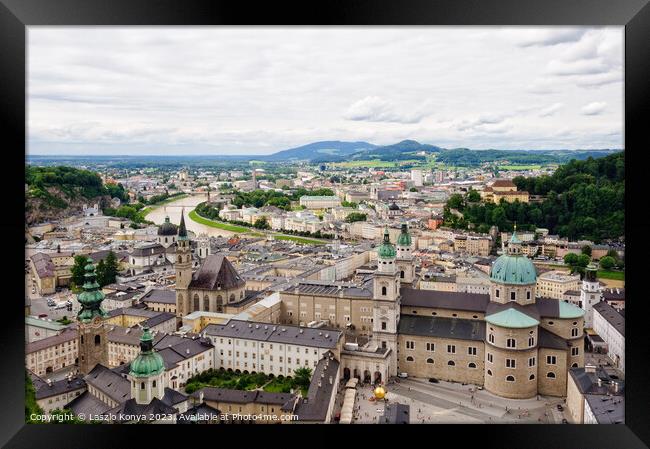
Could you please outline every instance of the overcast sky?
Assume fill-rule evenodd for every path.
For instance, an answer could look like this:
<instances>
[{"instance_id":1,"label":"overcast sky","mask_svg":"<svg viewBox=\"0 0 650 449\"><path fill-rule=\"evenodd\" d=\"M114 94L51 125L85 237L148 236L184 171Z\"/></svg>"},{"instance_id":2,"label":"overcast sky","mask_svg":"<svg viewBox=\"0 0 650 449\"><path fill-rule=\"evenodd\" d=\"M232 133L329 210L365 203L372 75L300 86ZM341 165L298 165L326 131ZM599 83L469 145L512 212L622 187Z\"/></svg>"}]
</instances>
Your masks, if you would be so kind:
<instances>
[{"instance_id":1,"label":"overcast sky","mask_svg":"<svg viewBox=\"0 0 650 449\"><path fill-rule=\"evenodd\" d=\"M509 27L267 27L263 28L241 27L28 27L28 151L32 154L266 154L320 140L362 140L377 144L391 144L406 138L450 148L456 147L514 149L623 148L623 28Z\"/></svg>"}]
</instances>

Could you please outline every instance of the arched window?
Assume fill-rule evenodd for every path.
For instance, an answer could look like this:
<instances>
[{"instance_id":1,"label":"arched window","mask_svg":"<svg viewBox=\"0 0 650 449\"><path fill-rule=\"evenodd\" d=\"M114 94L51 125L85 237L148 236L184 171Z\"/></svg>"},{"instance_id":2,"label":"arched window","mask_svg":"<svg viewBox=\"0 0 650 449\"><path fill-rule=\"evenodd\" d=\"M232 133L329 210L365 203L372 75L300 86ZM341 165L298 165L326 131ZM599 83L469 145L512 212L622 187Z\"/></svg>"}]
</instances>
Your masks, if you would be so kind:
<instances>
[{"instance_id":1,"label":"arched window","mask_svg":"<svg viewBox=\"0 0 650 449\"><path fill-rule=\"evenodd\" d=\"M196 311L200 310L199 298L198 294L195 294L194 297L194 306L193 310Z\"/></svg>"},{"instance_id":2,"label":"arched window","mask_svg":"<svg viewBox=\"0 0 650 449\"><path fill-rule=\"evenodd\" d=\"M531 374L529 378L529 380L533 380L535 379L535 375L533 374Z\"/></svg>"},{"instance_id":3,"label":"arched window","mask_svg":"<svg viewBox=\"0 0 650 449\"><path fill-rule=\"evenodd\" d=\"M509 382L514 382L515 380L514 376L510 375L506 377L506 381Z\"/></svg>"},{"instance_id":4,"label":"arched window","mask_svg":"<svg viewBox=\"0 0 650 449\"><path fill-rule=\"evenodd\" d=\"M152 388L153 386L155 389L156 385L156 380L153 380L152 384Z\"/></svg>"},{"instance_id":5,"label":"arched window","mask_svg":"<svg viewBox=\"0 0 650 449\"><path fill-rule=\"evenodd\" d=\"M426 363L431 364L435 363L433 362L435 361L431 358L428 358L426 361Z\"/></svg>"},{"instance_id":6,"label":"arched window","mask_svg":"<svg viewBox=\"0 0 650 449\"><path fill-rule=\"evenodd\" d=\"M411 356L407 356L406 360L407 362L411 362L414 361L413 357Z\"/></svg>"},{"instance_id":7,"label":"arched window","mask_svg":"<svg viewBox=\"0 0 650 449\"><path fill-rule=\"evenodd\" d=\"M94 340L94 342L95 346L99 346L101 343L101 339L100 335L95 335Z\"/></svg>"},{"instance_id":8,"label":"arched window","mask_svg":"<svg viewBox=\"0 0 650 449\"><path fill-rule=\"evenodd\" d=\"M547 374L547 378L556 378L555 373L553 372L548 372Z\"/></svg>"},{"instance_id":9,"label":"arched window","mask_svg":"<svg viewBox=\"0 0 650 449\"><path fill-rule=\"evenodd\" d=\"M578 367L578 364L577 363L573 363L572 366L572 368L574 368Z\"/></svg>"},{"instance_id":10,"label":"arched window","mask_svg":"<svg viewBox=\"0 0 650 449\"><path fill-rule=\"evenodd\" d=\"M400 273L400 278L404 279L405 275L404 271L402 269Z\"/></svg>"},{"instance_id":11,"label":"arched window","mask_svg":"<svg viewBox=\"0 0 650 449\"><path fill-rule=\"evenodd\" d=\"M168 243L168 239L169 238L165 237L165 243Z\"/></svg>"},{"instance_id":12,"label":"arched window","mask_svg":"<svg viewBox=\"0 0 650 449\"><path fill-rule=\"evenodd\" d=\"M209 311L209 299L208 295L204 295L203 305L204 307L204 311Z\"/></svg>"},{"instance_id":13,"label":"arched window","mask_svg":"<svg viewBox=\"0 0 650 449\"><path fill-rule=\"evenodd\" d=\"M475 368L477 367L475 363L473 362L471 362L468 364L468 368Z\"/></svg>"},{"instance_id":14,"label":"arched window","mask_svg":"<svg viewBox=\"0 0 650 449\"><path fill-rule=\"evenodd\" d=\"M449 360L451 361L448 361L448 366L455 366L455 362L453 360Z\"/></svg>"},{"instance_id":15,"label":"arched window","mask_svg":"<svg viewBox=\"0 0 650 449\"><path fill-rule=\"evenodd\" d=\"M235 301L235 297L234 293L232 295L231 293L229 300L231 301L229 302L233 302Z\"/></svg>"},{"instance_id":16,"label":"arched window","mask_svg":"<svg viewBox=\"0 0 650 449\"><path fill-rule=\"evenodd\" d=\"M387 288L384 286L383 285L381 291L382 296L386 296L387 292Z\"/></svg>"},{"instance_id":17,"label":"arched window","mask_svg":"<svg viewBox=\"0 0 650 449\"><path fill-rule=\"evenodd\" d=\"M145 388L145 383L143 382L141 382L141 389L144 390Z\"/></svg>"}]
</instances>

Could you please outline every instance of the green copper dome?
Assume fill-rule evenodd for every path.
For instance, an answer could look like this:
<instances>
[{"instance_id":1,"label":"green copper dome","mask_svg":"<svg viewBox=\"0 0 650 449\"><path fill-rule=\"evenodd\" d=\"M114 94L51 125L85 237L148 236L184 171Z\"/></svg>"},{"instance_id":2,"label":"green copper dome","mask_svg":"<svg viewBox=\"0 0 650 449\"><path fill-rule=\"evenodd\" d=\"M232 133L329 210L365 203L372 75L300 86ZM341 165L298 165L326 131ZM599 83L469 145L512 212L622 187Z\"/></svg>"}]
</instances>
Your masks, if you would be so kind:
<instances>
[{"instance_id":1,"label":"green copper dome","mask_svg":"<svg viewBox=\"0 0 650 449\"><path fill-rule=\"evenodd\" d=\"M536 283L537 276L535 268L531 260L521 253L521 241L517 238L515 229L511 238L507 249L507 253L500 256L494 263L491 269L490 276L492 281L505 284L515 284L526 285Z\"/></svg>"},{"instance_id":2,"label":"green copper dome","mask_svg":"<svg viewBox=\"0 0 650 449\"><path fill-rule=\"evenodd\" d=\"M398 246L406 246L410 247L412 243L412 240L410 235L408 231L407 223L403 223L401 227L401 232L398 238L397 243Z\"/></svg>"},{"instance_id":3,"label":"green copper dome","mask_svg":"<svg viewBox=\"0 0 650 449\"><path fill-rule=\"evenodd\" d=\"M79 321L87 322L92 321L95 317L104 318L108 314L101 308L101 304L105 296L96 280L95 268L91 261L89 261L85 268L86 273L84 274L85 282L82 287L84 291L78 295L78 300L81 306L81 308L77 316Z\"/></svg>"},{"instance_id":4,"label":"green copper dome","mask_svg":"<svg viewBox=\"0 0 650 449\"><path fill-rule=\"evenodd\" d=\"M162 358L153 348L153 337L148 327L144 327L140 341L141 353L131 362L129 374L134 377L148 377L162 373L164 370L164 362Z\"/></svg>"},{"instance_id":5,"label":"green copper dome","mask_svg":"<svg viewBox=\"0 0 650 449\"><path fill-rule=\"evenodd\" d=\"M385 228L383 243L379 246L378 253L379 258L384 259L391 259L396 257L396 250L394 246L390 242L390 240L388 228Z\"/></svg>"},{"instance_id":6,"label":"green copper dome","mask_svg":"<svg viewBox=\"0 0 650 449\"><path fill-rule=\"evenodd\" d=\"M486 316L485 321L496 326L507 328L527 328L539 325L539 321L513 308L508 308L510 309L503 310L497 313Z\"/></svg>"}]
</instances>

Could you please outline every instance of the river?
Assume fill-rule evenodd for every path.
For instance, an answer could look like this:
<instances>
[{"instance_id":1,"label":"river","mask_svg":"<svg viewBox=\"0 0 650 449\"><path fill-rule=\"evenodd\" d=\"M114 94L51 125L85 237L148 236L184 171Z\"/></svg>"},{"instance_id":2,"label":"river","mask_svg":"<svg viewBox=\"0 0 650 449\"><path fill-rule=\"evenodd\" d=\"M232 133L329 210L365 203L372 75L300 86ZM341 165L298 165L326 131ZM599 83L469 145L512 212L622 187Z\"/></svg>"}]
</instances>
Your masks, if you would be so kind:
<instances>
[{"instance_id":1,"label":"river","mask_svg":"<svg viewBox=\"0 0 650 449\"><path fill-rule=\"evenodd\" d=\"M194 195L176 200L156 208L146 215L146 219L153 222L158 225L164 222L166 215L169 215L171 222L177 225L180 223L181 212L184 207L184 211L186 228L198 235L202 233L215 237L229 237L236 234L230 231L210 227L196 222L189 218L189 214L194 208L198 204L207 200L207 194L194 194Z\"/></svg>"}]
</instances>

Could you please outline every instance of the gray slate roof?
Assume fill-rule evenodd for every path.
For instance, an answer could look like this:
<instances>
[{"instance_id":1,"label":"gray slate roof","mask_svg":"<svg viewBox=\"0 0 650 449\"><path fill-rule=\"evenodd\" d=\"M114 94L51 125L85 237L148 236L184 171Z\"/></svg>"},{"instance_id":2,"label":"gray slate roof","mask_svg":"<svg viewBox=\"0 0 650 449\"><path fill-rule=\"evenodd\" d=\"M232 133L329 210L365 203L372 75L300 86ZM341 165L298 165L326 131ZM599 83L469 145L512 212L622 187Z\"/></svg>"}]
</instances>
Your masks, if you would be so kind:
<instances>
[{"instance_id":1,"label":"gray slate roof","mask_svg":"<svg viewBox=\"0 0 650 449\"><path fill-rule=\"evenodd\" d=\"M423 336L478 341L484 341L485 337L485 322L483 321L455 318L451 318L431 316L401 315L397 333L407 335Z\"/></svg>"},{"instance_id":2,"label":"gray slate roof","mask_svg":"<svg viewBox=\"0 0 650 449\"><path fill-rule=\"evenodd\" d=\"M301 422L325 422L328 408L333 396L337 393L334 387L339 376L339 370L340 364L335 358L331 357L329 350L325 357L319 361L314 370L306 398L301 399L296 406L295 412ZM330 385L330 378L333 380Z\"/></svg>"},{"instance_id":3,"label":"gray slate roof","mask_svg":"<svg viewBox=\"0 0 650 449\"><path fill-rule=\"evenodd\" d=\"M97 364L84 378L85 382L90 385L101 391L107 396L116 402L121 403L130 398L131 391L130 388L130 382L119 374L100 364Z\"/></svg>"},{"instance_id":4,"label":"gray slate roof","mask_svg":"<svg viewBox=\"0 0 650 449\"><path fill-rule=\"evenodd\" d=\"M291 325L275 325L267 323L236 320L231 320L225 324L209 324L204 330L205 334L209 336L227 337L234 338L241 338L274 343L282 343L325 348L330 349L336 347L337 343L342 335L341 331L335 330L303 327Z\"/></svg>"},{"instance_id":5,"label":"gray slate roof","mask_svg":"<svg viewBox=\"0 0 650 449\"><path fill-rule=\"evenodd\" d=\"M219 288L226 290L236 288L243 287L245 283L244 279L240 276L227 258L220 254L215 255L209 255L204 261L200 268L194 275L189 287L190 289L194 288L198 289L215 290Z\"/></svg>"},{"instance_id":6,"label":"gray slate roof","mask_svg":"<svg viewBox=\"0 0 650 449\"><path fill-rule=\"evenodd\" d=\"M401 288L401 296L402 294L401 302L402 306L426 307L469 311L482 312L484 313L490 301L489 295L484 294L439 291L431 290L425 290L406 288Z\"/></svg>"},{"instance_id":7,"label":"gray slate roof","mask_svg":"<svg viewBox=\"0 0 650 449\"><path fill-rule=\"evenodd\" d=\"M608 303L605 301L601 301L593 306L593 310L598 313L624 337L625 337L625 320L624 316L615 309Z\"/></svg>"},{"instance_id":8,"label":"gray slate roof","mask_svg":"<svg viewBox=\"0 0 650 449\"><path fill-rule=\"evenodd\" d=\"M40 377L33 375L32 378L35 391L35 397L37 400L50 397L55 396L77 390L86 388L86 382L79 376L74 376L71 380L65 379L54 381L50 385Z\"/></svg>"},{"instance_id":9,"label":"gray slate roof","mask_svg":"<svg viewBox=\"0 0 650 449\"><path fill-rule=\"evenodd\" d=\"M176 304L176 294L175 290L163 289L153 289L144 295L141 299L144 303L151 302L169 304Z\"/></svg>"}]
</instances>

